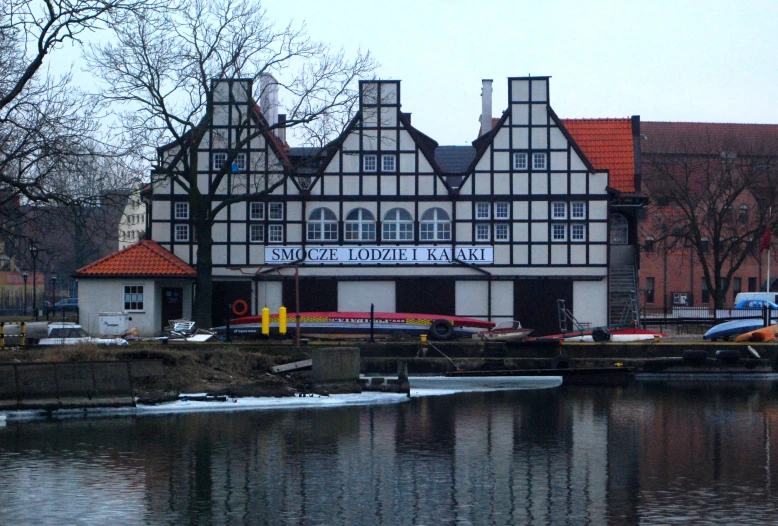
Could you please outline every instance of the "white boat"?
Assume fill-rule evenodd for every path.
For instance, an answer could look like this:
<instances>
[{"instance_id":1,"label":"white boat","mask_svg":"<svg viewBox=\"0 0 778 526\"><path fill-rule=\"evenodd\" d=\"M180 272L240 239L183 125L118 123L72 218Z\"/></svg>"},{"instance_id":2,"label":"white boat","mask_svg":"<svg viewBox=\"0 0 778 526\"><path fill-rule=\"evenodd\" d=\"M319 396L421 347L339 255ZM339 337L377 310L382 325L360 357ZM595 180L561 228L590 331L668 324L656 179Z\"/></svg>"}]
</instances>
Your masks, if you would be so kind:
<instances>
[{"instance_id":1,"label":"white boat","mask_svg":"<svg viewBox=\"0 0 778 526\"><path fill-rule=\"evenodd\" d=\"M515 320L499 322L493 329L479 332L473 335L473 339L478 339L490 341L505 341L510 340L515 341L523 339L533 332L533 329L523 328L520 322Z\"/></svg>"}]
</instances>

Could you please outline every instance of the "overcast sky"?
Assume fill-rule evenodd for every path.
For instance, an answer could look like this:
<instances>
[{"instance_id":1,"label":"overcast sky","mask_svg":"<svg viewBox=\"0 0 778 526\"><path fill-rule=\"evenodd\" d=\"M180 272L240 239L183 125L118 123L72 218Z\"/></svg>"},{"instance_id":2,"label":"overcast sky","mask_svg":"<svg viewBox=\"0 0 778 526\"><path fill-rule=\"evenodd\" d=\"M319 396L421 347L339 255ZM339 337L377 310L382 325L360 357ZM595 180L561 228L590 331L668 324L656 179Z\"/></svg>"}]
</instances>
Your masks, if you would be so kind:
<instances>
[{"instance_id":1,"label":"overcast sky","mask_svg":"<svg viewBox=\"0 0 778 526\"><path fill-rule=\"evenodd\" d=\"M588 0L552 1L392 0L384 3L361 0L263 0L269 16L278 22L305 21L311 37L348 50L369 49L380 63L379 78L402 80L402 110L413 114L413 125L445 146L467 144L475 138L479 126L481 78L494 78L494 117L507 107L507 78L511 76L551 76L550 93L552 107L561 118L595 118L639 116L644 120L765 123L778 123L778 101L774 100L778 83L776 54L778 50L778 1Z\"/></svg>"}]
</instances>

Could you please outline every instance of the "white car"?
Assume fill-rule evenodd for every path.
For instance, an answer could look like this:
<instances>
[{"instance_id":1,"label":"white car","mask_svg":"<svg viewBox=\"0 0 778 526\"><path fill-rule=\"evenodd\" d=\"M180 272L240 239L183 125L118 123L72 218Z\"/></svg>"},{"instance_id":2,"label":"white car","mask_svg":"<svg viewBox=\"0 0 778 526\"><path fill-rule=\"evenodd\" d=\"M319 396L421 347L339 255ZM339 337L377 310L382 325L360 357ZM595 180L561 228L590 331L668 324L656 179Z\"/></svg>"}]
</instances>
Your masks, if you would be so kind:
<instances>
[{"instance_id":1,"label":"white car","mask_svg":"<svg viewBox=\"0 0 778 526\"><path fill-rule=\"evenodd\" d=\"M73 323L64 323L51 323L48 327L48 336L39 340L37 345L72 345L85 343L87 344L112 345L128 345L127 339L119 338L98 338L90 337L83 329L80 325Z\"/></svg>"}]
</instances>

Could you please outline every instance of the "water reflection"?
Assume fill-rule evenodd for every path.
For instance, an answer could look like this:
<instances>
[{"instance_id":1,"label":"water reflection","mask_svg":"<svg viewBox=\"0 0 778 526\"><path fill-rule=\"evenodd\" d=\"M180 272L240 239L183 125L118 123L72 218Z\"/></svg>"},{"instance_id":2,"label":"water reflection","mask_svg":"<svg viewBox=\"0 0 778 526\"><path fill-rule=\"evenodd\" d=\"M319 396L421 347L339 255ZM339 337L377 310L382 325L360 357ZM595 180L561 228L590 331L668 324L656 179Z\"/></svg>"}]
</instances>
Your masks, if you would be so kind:
<instances>
[{"instance_id":1,"label":"water reflection","mask_svg":"<svg viewBox=\"0 0 778 526\"><path fill-rule=\"evenodd\" d=\"M774 457L778 393L770 383L705 385L656 383L622 388L576 388L422 398L401 405L314 410L192 414L152 417L12 423L0 431L0 523L20 523L321 524L662 524L679 521L763 524L778 512L772 492L778 463Z\"/></svg>"}]
</instances>

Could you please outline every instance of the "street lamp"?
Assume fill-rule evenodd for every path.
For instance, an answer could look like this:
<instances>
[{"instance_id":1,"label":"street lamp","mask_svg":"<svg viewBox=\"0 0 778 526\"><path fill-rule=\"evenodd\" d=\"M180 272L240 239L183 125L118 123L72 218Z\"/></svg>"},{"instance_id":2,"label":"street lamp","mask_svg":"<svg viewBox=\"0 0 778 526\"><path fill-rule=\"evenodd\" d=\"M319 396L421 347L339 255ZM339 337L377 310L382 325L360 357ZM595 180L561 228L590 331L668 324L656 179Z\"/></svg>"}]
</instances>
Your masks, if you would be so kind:
<instances>
[{"instance_id":1,"label":"street lamp","mask_svg":"<svg viewBox=\"0 0 778 526\"><path fill-rule=\"evenodd\" d=\"M55 308L54 310L55 300L55 289L57 278L55 275L50 278L51 280L52 296L51 305L51 309L54 314L55 314ZM64 306L63 308L63 317L64 315Z\"/></svg>"},{"instance_id":2,"label":"street lamp","mask_svg":"<svg viewBox=\"0 0 778 526\"><path fill-rule=\"evenodd\" d=\"M38 321L38 316L36 300L36 262L39 250L39 249L33 240L32 242L31 240L29 249L31 256L33 264L33 305L34 317L35 321Z\"/></svg>"},{"instance_id":3,"label":"street lamp","mask_svg":"<svg viewBox=\"0 0 778 526\"><path fill-rule=\"evenodd\" d=\"M23 315L27 316L26 315L27 295L26 290L27 282L29 274L27 270L28 269L24 269L22 275L24 284L23 303L24 308L23 309Z\"/></svg>"}]
</instances>

